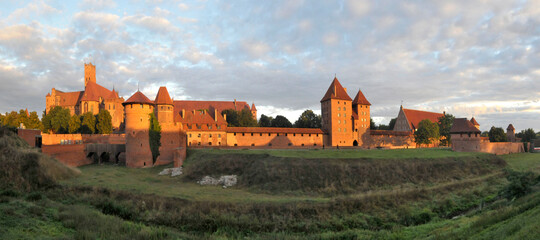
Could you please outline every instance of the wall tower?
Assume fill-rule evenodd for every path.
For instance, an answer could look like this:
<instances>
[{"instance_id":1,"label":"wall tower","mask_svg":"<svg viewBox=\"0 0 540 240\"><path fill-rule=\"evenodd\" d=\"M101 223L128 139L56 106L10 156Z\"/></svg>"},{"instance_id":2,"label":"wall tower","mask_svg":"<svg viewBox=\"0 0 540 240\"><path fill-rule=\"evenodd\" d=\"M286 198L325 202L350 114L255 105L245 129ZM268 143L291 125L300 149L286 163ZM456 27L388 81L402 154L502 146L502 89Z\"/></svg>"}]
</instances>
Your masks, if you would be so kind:
<instances>
[{"instance_id":1,"label":"wall tower","mask_svg":"<svg viewBox=\"0 0 540 240\"><path fill-rule=\"evenodd\" d=\"M87 86L88 82L91 82L96 83L96 66L91 63L86 64L85 62L84 66L85 72L85 80L84 78L85 87Z\"/></svg>"},{"instance_id":2,"label":"wall tower","mask_svg":"<svg viewBox=\"0 0 540 240\"><path fill-rule=\"evenodd\" d=\"M322 129L325 134L324 145L331 146L352 146L354 141L353 122L351 121L352 117L352 100L340 83L337 78L334 78L324 97L321 99Z\"/></svg>"},{"instance_id":3,"label":"wall tower","mask_svg":"<svg viewBox=\"0 0 540 240\"><path fill-rule=\"evenodd\" d=\"M152 154L150 149L149 140L150 114L154 112L154 103L147 98L144 94L138 91L123 103L125 115L126 147L126 167L151 167L153 164Z\"/></svg>"}]
</instances>

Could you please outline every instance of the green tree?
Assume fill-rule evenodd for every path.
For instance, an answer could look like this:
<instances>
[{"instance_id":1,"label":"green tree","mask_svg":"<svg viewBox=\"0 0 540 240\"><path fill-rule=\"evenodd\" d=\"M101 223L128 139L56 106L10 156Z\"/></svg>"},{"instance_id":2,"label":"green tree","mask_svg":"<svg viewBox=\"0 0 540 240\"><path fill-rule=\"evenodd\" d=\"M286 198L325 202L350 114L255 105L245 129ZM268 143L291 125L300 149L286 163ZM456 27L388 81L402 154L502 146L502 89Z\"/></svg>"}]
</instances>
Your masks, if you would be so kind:
<instances>
[{"instance_id":1,"label":"green tree","mask_svg":"<svg viewBox=\"0 0 540 240\"><path fill-rule=\"evenodd\" d=\"M285 117L281 115L278 115L272 120L271 127L277 127L290 128L292 127L292 123Z\"/></svg>"},{"instance_id":2,"label":"green tree","mask_svg":"<svg viewBox=\"0 0 540 240\"><path fill-rule=\"evenodd\" d=\"M102 111L101 109L96 117L97 122L96 125L97 132L100 134L111 134L112 132L112 118L108 110L106 110L102 109Z\"/></svg>"},{"instance_id":3,"label":"green tree","mask_svg":"<svg viewBox=\"0 0 540 240\"><path fill-rule=\"evenodd\" d=\"M69 127L69 133L80 133L81 129L81 117L77 115L72 115L70 119L68 129Z\"/></svg>"},{"instance_id":4,"label":"green tree","mask_svg":"<svg viewBox=\"0 0 540 240\"><path fill-rule=\"evenodd\" d=\"M51 131L58 134L68 133L69 127L70 113L69 109L64 108L57 106L49 110L51 111L47 114L42 117L43 129L44 132L48 132Z\"/></svg>"},{"instance_id":5,"label":"green tree","mask_svg":"<svg viewBox=\"0 0 540 240\"><path fill-rule=\"evenodd\" d=\"M11 111L10 113L6 113L5 118L4 116L3 124L6 126L15 127L15 128L20 126L19 118L19 114L15 111Z\"/></svg>"},{"instance_id":6,"label":"green tree","mask_svg":"<svg viewBox=\"0 0 540 240\"><path fill-rule=\"evenodd\" d=\"M305 110L299 117L297 121L294 123L294 127L299 128L321 128L321 116L316 114L311 110Z\"/></svg>"},{"instance_id":7,"label":"green tree","mask_svg":"<svg viewBox=\"0 0 540 240\"><path fill-rule=\"evenodd\" d=\"M393 130L396 122L397 118L392 118L389 123L388 127L389 129L387 130Z\"/></svg>"},{"instance_id":8,"label":"green tree","mask_svg":"<svg viewBox=\"0 0 540 240\"><path fill-rule=\"evenodd\" d=\"M484 131L481 133L481 137L489 137L489 132L488 131Z\"/></svg>"},{"instance_id":9,"label":"green tree","mask_svg":"<svg viewBox=\"0 0 540 240\"><path fill-rule=\"evenodd\" d=\"M240 126L239 121L239 115L237 111L233 109L227 109L222 111L222 115L226 115L226 119L229 127L238 127Z\"/></svg>"},{"instance_id":10,"label":"green tree","mask_svg":"<svg viewBox=\"0 0 540 240\"><path fill-rule=\"evenodd\" d=\"M439 127L437 123L433 123L428 119L424 119L417 125L419 125L417 129L414 134L415 136L415 142L418 144L430 144L438 140L440 135L439 131Z\"/></svg>"},{"instance_id":11,"label":"green tree","mask_svg":"<svg viewBox=\"0 0 540 240\"><path fill-rule=\"evenodd\" d=\"M507 136L503 129L501 128L497 128L493 126L492 126L488 134L490 142L506 142L507 140Z\"/></svg>"},{"instance_id":12,"label":"green tree","mask_svg":"<svg viewBox=\"0 0 540 240\"><path fill-rule=\"evenodd\" d=\"M154 163L156 162L157 158L160 154L159 152L159 148L161 145L161 127L157 119L154 114L155 113L151 113L150 116L149 137L149 143L152 154L153 162Z\"/></svg>"},{"instance_id":13,"label":"green tree","mask_svg":"<svg viewBox=\"0 0 540 240\"><path fill-rule=\"evenodd\" d=\"M377 128L376 124L375 123L371 117L370 120L370 130L376 130Z\"/></svg>"},{"instance_id":14,"label":"green tree","mask_svg":"<svg viewBox=\"0 0 540 240\"><path fill-rule=\"evenodd\" d=\"M92 112L87 112L82 115L81 129L81 133L86 134L91 134L95 133L96 123L96 119Z\"/></svg>"},{"instance_id":15,"label":"green tree","mask_svg":"<svg viewBox=\"0 0 540 240\"><path fill-rule=\"evenodd\" d=\"M530 142L535 139L536 139L536 134L532 128L528 128L530 129L523 130L518 134L515 135L518 137L520 137L522 142Z\"/></svg>"},{"instance_id":16,"label":"green tree","mask_svg":"<svg viewBox=\"0 0 540 240\"><path fill-rule=\"evenodd\" d=\"M250 110L246 109L241 109L243 110L239 112L239 127L256 127L258 124L256 118L255 120Z\"/></svg>"},{"instance_id":17,"label":"green tree","mask_svg":"<svg viewBox=\"0 0 540 240\"><path fill-rule=\"evenodd\" d=\"M259 124L258 122L259 127L269 127L271 126L271 122L273 119L273 117L265 116L267 115L262 114L260 118L259 119Z\"/></svg>"},{"instance_id":18,"label":"green tree","mask_svg":"<svg viewBox=\"0 0 540 240\"><path fill-rule=\"evenodd\" d=\"M444 146L448 146L450 143L451 138L450 131L451 128L453 124L455 118L453 115L445 113L443 116L438 119L439 133L441 137L440 143Z\"/></svg>"},{"instance_id":19,"label":"green tree","mask_svg":"<svg viewBox=\"0 0 540 240\"><path fill-rule=\"evenodd\" d=\"M25 124L26 128L31 129L42 129L42 123L40 120L36 111L32 111L29 115L31 115L27 118L27 122Z\"/></svg>"},{"instance_id":20,"label":"green tree","mask_svg":"<svg viewBox=\"0 0 540 240\"><path fill-rule=\"evenodd\" d=\"M22 109L20 109L20 110L17 117L17 123L18 127L17 125L18 128L22 122L26 128L28 128L27 125L28 121L28 117L29 117L26 113L26 111Z\"/></svg>"},{"instance_id":21,"label":"green tree","mask_svg":"<svg viewBox=\"0 0 540 240\"><path fill-rule=\"evenodd\" d=\"M4 125L3 121L5 117L5 116L0 113L0 126L3 125Z\"/></svg>"}]
</instances>

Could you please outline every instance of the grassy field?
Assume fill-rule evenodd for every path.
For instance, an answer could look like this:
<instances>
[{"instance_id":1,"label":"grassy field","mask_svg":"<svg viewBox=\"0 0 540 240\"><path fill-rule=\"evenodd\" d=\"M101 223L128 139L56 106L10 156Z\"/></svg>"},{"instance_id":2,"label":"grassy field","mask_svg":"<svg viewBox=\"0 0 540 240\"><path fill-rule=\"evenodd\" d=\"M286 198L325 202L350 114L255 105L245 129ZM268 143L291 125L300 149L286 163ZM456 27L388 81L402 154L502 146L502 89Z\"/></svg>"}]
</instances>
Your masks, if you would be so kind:
<instances>
[{"instance_id":1,"label":"grassy field","mask_svg":"<svg viewBox=\"0 0 540 240\"><path fill-rule=\"evenodd\" d=\"M81 173L60 167L55 162L27 149L17 141L13 144L0 135L1 160L4 181L8 181L6 173L18 179L11 184L0 185L0 239L279 239L539 239L538 222L540 218L539 154L519 154L502 156L474 153L457 153L444 149L373 150L202 150L190 151L182 177L157 176L165 166L143 169L132 169L111 165L90 165L79 168ZM231 188L197 185L195 181L205 175L219 176L228 173L238 174L240 183ZM15 161L6 154L5 146L18 153L25 161Z\"/></svg>"}]
</instances>

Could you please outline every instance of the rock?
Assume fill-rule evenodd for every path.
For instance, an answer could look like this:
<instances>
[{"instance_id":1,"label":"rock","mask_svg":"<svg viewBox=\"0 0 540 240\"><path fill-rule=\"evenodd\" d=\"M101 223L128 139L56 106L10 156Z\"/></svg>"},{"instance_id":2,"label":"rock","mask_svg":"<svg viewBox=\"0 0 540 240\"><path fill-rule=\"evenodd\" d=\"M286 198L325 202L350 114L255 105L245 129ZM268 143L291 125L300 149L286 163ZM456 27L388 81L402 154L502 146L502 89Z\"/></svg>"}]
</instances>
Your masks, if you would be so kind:
<instances>
[{"instance_id":1,"label":"rock","mask_svg":"<svg viewBox=\"0 0 540 240\"><path fill-rule=\"evenodd\" d=\"M198 184L203 185L222 185L224 189L225 188L233 186L237 184L237 176L235 175L223 175L218 179L208 176L203 177L200 181L197 181Z\"/></svg>"},{"instance_id":2,"label":"rock","mask_svg":"<svg viewBox=\"0 0 540 240\"><path fill-rule=\"evenodd\" d=\"M184 172L182 172L182 167L177 167L179 168L167 168L162 170L159 174L160 175L171 175L171 177L175 177L180 175Z\"/></svg>"},{"instance_id":3,"label":"rock","mask_svg":"<svg viewBox=\"0 0 540 240\"><path fill-rule=\"evenodd\" d=\"M172 169L170 168L165 168L167 169L163 169L158 175L170 175L172 171Z\"/></svg>"}]
</instances>

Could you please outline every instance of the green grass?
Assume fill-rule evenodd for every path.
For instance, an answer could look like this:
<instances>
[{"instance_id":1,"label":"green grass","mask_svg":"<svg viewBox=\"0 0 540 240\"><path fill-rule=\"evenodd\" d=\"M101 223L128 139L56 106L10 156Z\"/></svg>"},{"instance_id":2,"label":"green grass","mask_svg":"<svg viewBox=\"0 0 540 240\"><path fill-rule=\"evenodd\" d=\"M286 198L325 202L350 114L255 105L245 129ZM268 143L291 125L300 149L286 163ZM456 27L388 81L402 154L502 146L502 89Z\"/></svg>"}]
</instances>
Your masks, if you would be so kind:
<instances>
[{"instance_id":1,"label":"green grass","mask_svg":"<svg viewBox=\"0 0 540 240\"><path fill-rule=\"evenodd\" d=\"M314 202L328 201L329 198L318 196L303 195L299 196L289 195L280 195L259 193L255 193L235 188L230 188L224 189L219 186L200 186L195 181L191 182L182 181L181 177L159 176L158 174L162 169L173 166L161 166L152 168L138 169L127 168L122 166L106 165L89 165L78 168L83 172L78 177L62 181L59 183L69 186L96 186L135 193L154 194L169 197L175 197L195 201L205 201L210 200L228 202L279 202L302 201L316 201Z\"/></svg>"},{"instance_id":2,"label":"green grass","mask_svg":"<svg viewBox=\"0 0 540 240\"><path fill-rule=\"evenodd\" d=\"M319 149L303 150L293 149L289 150L273 149L266 149L262 150L256 149L231 150L209 149L205 149L189 150L189 154L205 153L218 154L268 154L272 156L281 157L308 158L335 158L356 159L360 158L379 159L397 159L410 158L427 159L453 157L468 157L473 156L486 155L486 153L462 152L454 152L447 148L420 148L418 149L372 149L368 150L362 149L343 149L339 150L333 149Z\"/></svg>"},{"instance_id":3,"label":"green grass","mask_svg":"<svg viewBox=\"0 0 540 240\"><path fill-rule=\"evenodd\" d=\"M508 164L513 170L520 171L531 171L537 173L535 174L540 174L540 153L516 153L518 154L513 154L503 155L501 156Z\"/></svg>"}]
</instances>

